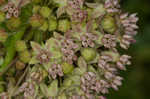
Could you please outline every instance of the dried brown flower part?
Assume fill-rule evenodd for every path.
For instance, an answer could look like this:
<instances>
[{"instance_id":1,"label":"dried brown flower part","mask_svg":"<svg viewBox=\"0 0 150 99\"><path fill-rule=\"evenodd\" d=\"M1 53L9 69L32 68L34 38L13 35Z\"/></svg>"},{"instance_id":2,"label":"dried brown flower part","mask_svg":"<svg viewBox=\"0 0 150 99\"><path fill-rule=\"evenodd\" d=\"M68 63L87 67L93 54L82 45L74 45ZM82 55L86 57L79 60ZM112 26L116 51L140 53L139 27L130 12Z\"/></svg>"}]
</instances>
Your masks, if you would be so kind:
<instances>
[{"instance_id":1,"label":"dried brown flower part","mask_svg":"<svg viewBox=\"0 0 150 99\"><path fill-rule=\"evenodd\" d=\"M4 0L0 0L0 5L4 3L6 1Z\"/></svg>"},{"instance_id":2,"label":"dried brown flower part","mask_svg":"<svg viewBox=\"0 0 150 99\"><path fill-rule=\"evenodd\" d=\"M111 49L115 49L115 48L117 44L116 45L116 40L117 40L115 35L107 34L106 33L102 39L102 43L104 44L104 47Z\"/></svg>"},{"instance_id":3,"label":"dried brown flower part","mask_svg":"<svg viewBox=\"0 0 150 99\"><path fill-rule=\"evenodd\" d=\"M120 15L121 24L122 24L124 28L125 34L129 35L133 35L133 36L137 34L137 31L135 31L139 28L138 27L136 24L138 20L138 17L135 16L138 14L133 14L129 15L128 13L125 13Z\"/></svg>"},{"instance_id":4,"label":"dried brown flower part","mask_svg":"<svg viewBox=\"0 0 150 99\"><path fill-rule=\"evenodd\" d=\"M126 65L130 65L132 63L128 60L131 59L131 56L126 55L122 55L117 63L117 67L121 70L126 70L125 64Z\"/></svg>"},{"instance_id":5,"label":"dried brown flower part","mask_svg":"<svg viewBox=\"0 0 150 99\"><path fill-rule=\"evenodd\" d=\"M56 79L57 75L61 77L65 74L63 74L62 66L59 64L53 64L49 69L48 71L52 78L55 79Z\"/></svg>"},{"instance_id":6,"label":"dried brown flower part","mask_svg":"<svg viewBox=\"0 0 150 99\"><path fill-rule=\"evenodd\" d=\"M105 0L105 2L104 6L107 10L108 13L115 13L120 11L120 9L119 0Z\"/></svg>"},{"instance_id":7,"label":"dried brown flower part","mask_svg":"<svg viewBox=\"0 0 150 99\"><path fill-rule=\"evenodd\" d=\"M75 55L75 51L79 46L75 43L73 39L69 39L67 38L63 40L61 44L62 46L61 50L64 55L63 58L63 60L71 64L74 63L72 62L77 60L77 56Z\"/></svg>"},{"instance_id":8,"label":"dried brown flower part","mask_svg":"<svg viewBox=\"0 0 150 99\"><path fill-rule=\"evenodd\" d=\"M95 47L95 40L99 39L98 38L97 36L91 33L86 33L82 35L81 34L80 39L82 42L83 47L93 47L91 48Z\"/></svg>"}]
</instances>

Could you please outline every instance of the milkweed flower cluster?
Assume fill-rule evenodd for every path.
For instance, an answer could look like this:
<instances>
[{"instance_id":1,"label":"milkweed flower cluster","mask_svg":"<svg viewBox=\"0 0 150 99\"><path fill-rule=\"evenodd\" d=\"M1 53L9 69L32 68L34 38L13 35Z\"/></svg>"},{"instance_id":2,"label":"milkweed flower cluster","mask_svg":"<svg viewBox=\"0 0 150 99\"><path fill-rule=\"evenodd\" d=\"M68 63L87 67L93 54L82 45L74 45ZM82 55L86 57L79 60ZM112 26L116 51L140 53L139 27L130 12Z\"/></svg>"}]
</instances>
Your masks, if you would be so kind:
<instances>
[{"instance_id":1,"label":"milkweed flower cluster","mask_svg":"<svg viewBox=\"0 0 150 99\"><path fill-rule=\"evenodd\" d=\"M106 94L109 94L109 89L113 89L117 91L122 84L123 78L119 74L120 70L127 70L126 66L131 64L131 56L120 52L120 48L127 50L135 41L134 37L137 33L138 26L136 24L138 20L136 14L130 14L122 11L118 0L102 0L98 2L94 0L77 0L14 0L0 3L4 6L0 9L0 22L4 23L0 26L0 48L5 44L8 50L0 53L0 70L0 75L2 70L7 69L8 64L17 66L10 68L4 77L8 80L3 79L1 84L0 82L0 96L3 99L9 99L13 98L18 99L106 99ZM2 87L6 87L1 91L1 89ZM4 58L6 53L6 61ZM8 85L3 83L3 82L8 83ZM10 64L12 60L13 64Z\"/></svg>"}]
</instances>

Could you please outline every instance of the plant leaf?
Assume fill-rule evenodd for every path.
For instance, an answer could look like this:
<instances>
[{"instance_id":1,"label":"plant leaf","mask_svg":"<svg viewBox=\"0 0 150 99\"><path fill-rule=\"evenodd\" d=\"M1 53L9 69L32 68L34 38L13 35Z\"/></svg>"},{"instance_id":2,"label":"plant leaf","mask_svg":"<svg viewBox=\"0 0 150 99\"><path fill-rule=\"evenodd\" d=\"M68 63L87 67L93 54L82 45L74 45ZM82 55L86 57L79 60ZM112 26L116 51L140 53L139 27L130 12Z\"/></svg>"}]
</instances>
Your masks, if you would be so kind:
<instances>
[{"instance_id":1,"label":"plant leaf","mask_svg":"<svg viewBox=\"0 0 150 99\"><path fill-rule=\"evenodd\" d=\"M50 85L48 88L48 96L54 97L57 96L58 92L58 81L56 80L54 80Z\"/></svg>"}]
</instances>

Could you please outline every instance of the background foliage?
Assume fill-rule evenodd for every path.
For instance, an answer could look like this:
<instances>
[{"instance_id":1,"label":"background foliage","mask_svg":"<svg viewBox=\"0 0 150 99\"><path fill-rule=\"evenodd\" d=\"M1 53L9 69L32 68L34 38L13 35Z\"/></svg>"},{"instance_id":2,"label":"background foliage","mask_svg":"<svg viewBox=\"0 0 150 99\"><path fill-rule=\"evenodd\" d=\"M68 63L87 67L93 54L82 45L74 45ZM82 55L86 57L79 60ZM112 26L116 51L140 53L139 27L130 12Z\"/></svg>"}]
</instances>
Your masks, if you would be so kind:
<instances>
[{"instance_id":1,"label":"background foliage","mask_svg":"<svg viewBox=\"0 0 150 99\"><path fill-rule=\"evenodd\" d=\"M131 13L137 12L140 19L138 24L140 28L137 37L136 35L136 39L137 41L135 45L134 43L127 53L129 53L130 56L131 54L133 58L132 63L132 65L128 67L128 72L124 72L120 74L123 75L125 79L123 83L123 85L118 92L114 91L111 91L111 94L108 95L108 99L149 99L150 97L150 90L149 92L150 86L150 0L121 0L121 3L125 11L129 11Z\"/></svg>"}]
</instances>

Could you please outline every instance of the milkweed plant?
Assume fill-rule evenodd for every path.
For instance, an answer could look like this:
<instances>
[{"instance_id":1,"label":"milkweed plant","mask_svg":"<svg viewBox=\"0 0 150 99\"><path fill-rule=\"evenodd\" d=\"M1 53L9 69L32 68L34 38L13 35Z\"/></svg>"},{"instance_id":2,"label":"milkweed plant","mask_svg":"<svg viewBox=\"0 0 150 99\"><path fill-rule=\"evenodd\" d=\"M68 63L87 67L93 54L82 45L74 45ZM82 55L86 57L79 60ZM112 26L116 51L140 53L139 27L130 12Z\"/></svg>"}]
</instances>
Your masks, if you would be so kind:
<instances>
[{"instance_id":1,"label":"milkweed plant","mask_svg":"<svg viewBox=\"0 0 150 99\"><path fill-rule=\"evenodd\" d=\"M108 94L110 89L113 89L117 91L122 84L123 79L119 74L121 70L125 71L127 65L130 65L131 56L124 54L128 49L132 43L136 43L134 37L137 33L138 26L136 24L138 20L136 13L132 14L122 11L119 2L121 0L0 0L0 95L1 99L106 99L106 94Z\"/></svg>"}]
</instances>

